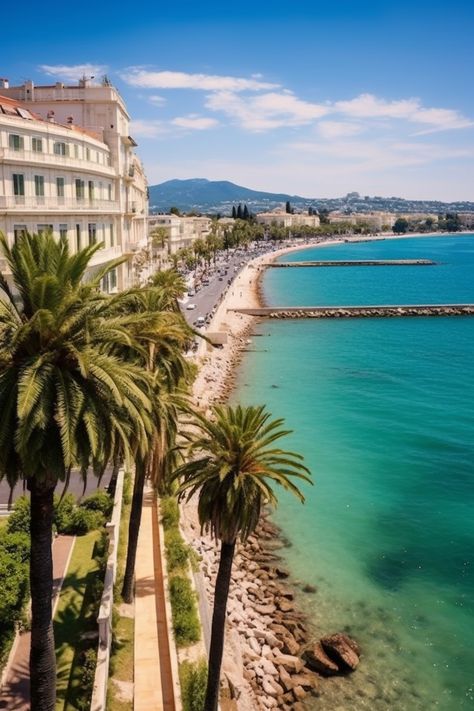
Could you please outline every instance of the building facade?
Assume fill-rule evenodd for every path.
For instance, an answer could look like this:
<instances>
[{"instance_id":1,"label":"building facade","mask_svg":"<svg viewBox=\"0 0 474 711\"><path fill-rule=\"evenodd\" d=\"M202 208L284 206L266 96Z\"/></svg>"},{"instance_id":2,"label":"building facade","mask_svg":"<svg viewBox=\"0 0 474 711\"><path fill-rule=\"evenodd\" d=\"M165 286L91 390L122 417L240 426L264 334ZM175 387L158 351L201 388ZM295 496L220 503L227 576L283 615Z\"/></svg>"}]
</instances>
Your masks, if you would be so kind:
<instances>
[{"instance_id":1,"label":"building facade","mask_svg":"<svg viewBox=\"0 0 474 711\"><path fill-rule=\"evenodd\" d=\"M164 237L166 244L163 244L163 248L170 254L174 254L180 249L190 247L195 240L205 238L210 234L212 222L210 218L197 216L185 217L172 214L159 214L155 215L150 215L148 219L148 232L151 239L160 227L166 231ZM160 246L155 239L155 248Z\"/></svg>"},{"instance_id":2,"label":"building facade","mask_svg":"<svg viewBox=\"0 0 474 711\"><path fill-rule=\"evenodd\" d=\"M262 224L267 227L272 226L285 227L290 228L303 226L318 227L320 223L319 216L300 213L291 214L278 210L280 211L265 212L259 213L255 215L257 223Z\"/></svg>"},{"instance_id":3,"label":"building facade","mask_svg":"<svg viewBox=\"0 0 474 711\"><path fill-rule=\"evenodd\" d=\"M53 86L35 86L32 81L11 89L5 80L0 80L0 228L11 244L22 231L36 232L50 228L56 236L66 236L73 251L98 242L105 246L92 259L91 266L98 267L118 257L127 256L129 260L112 272L104 286L109 292L124 288L136 281L132 256L147 245L147 184L142 164L133 151L136 144L129 135L129 118L123 101L115 88L108 84L96 86L84 79L76 86L67 87L59 83Z\"/></svg>"}]
</instances>

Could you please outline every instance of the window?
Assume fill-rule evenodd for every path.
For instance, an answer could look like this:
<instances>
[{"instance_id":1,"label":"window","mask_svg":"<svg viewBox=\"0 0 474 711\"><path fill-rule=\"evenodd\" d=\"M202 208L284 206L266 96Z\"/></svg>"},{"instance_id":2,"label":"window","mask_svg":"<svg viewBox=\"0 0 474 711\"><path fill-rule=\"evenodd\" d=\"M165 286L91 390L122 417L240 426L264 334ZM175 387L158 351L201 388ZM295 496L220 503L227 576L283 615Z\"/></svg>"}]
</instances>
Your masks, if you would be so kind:
<instances>
[{"instance_id":1,"label":"window","mask_svg":"<svg viewBox=\"0 0 474 711\"><path fill-rule=\"evenodd\" d=\"M42 153L43 151L43 147L42 140L41 138L33 137L32 140L32 150L33 152Z\"/></svg>"},{"instance_id":2,"label":"window","mask_svg":"<svg viewBox=\"0 0 474 711\"><path fill-rule=\"evenodd\" d=\"M26 235L27 231L27 229L26 225L14 225L13 229L14 237L14 242L16 243L20 236L25 235Z\"/></svg>"},{"instance_id":3,"label":"window","mask_svg":"<svg viewBox=\"0 0 474 711\"><path fill-rule=\"evenodd\" d=\"M110 184L108 184L108 200L111 201L112 201L112 185Z\"/></svg>"},{"instance_id":4,"label":"window","mask_svg":"<svg viewBox=\"0 0 474 711\"><path fill-rule=\"evenodd\" d=\"M87 146L86 149L86 160L90 161L90 150Z\"/></svg>"},{"instance_id":5,"label":"window","mask_svg":"<svg viewBox=\"0 0 474 711\"><path fill-rule=\"evenodd\" d=\"M67 239L68 233L68 225L66 224L59 224L59 233L60 239Z\"/></svg>"},{"instance_id":6,"label":"window","mask_svg":"<svg viewBox=\"0 0 474 711\"><path fill-rule=\"evenodd\" d=\"M53 230L53 225L51 224L38 224L37 226L37 230L38 234L52 232Z\"/></svg>"},{"instance_id":7,"label":"window","mask_svg":"<svg viewBox=\"0 0 474 711\"><path fill-rule=\"evenodd\" d=\"M95 196L94 195L94 182L92 181L88 181L88 191L89 201L93 201Z\"/></svg>"},{"instance_id":8,"label":"window","mask_svg":"<svg viewBox=\"0 0 474 711\"><path fill-rule=\"evenodd\" d=\"M58 142L58 141L54 143L53 151L54 150L54 155L67 156L68 154L68 145L64 142Z\"/></svg>"},{"instance_id":9,"label":"window","mask_svg":"<svg viewBox=\"0 0 474 711\"><path fill-rule=\"evenodd\" d=\"M24 139L22 136L14 134L9 134L9 146L11 150L18 151L23 150L24 146Z\"/></svg>"},{"instance_id":10,"label":"window","mask_svg":"<svg viewBox=\"0 0 474 711\"><path fill-rule=\"evenodd\" d=\"M24 183L24 174L13 174L13 191L15 196L25 196Z\"/></svg>"},{"instance_id":11,"label":"window","mask_svg":"<svg viewBox=\"0 0 474 711\"><path fill-rule=\"evenodd\" d=\"M109 273L109 285L111 290L115 289L117 286L117 271L114 267Z\"/></svg>"},{"instance_id":12,"label":"window","mask_svg":"<svg viewBox=\"0 0 474 711\"><path fill-rule=\"evenodd\" d=\"M76 144L74 144L74 156L77 160L79 157L79 146Z\"/></svg>"},{"instance_id":13,"label":"window","mask_svg":"<svg viewBox=\"0 0 474 711\"><path fill-rule=\"evenodd\" d=\"M44 197L44 176L35 175L34 177L35 191L35 196L40 197Z\"/></svg>"},{"instance_id":14,"label":"window","mask_svg":"<svg viewBox=\"0 0 474 711\"><path fill-rule=\"evenodd\" d=\"M76 251L79 252L81 248L81 226L80 224L76 224Z\"/></svg>"},{"instance_id":15,"label":"window","mask_svg":"<svg viewBox=\"0 0 474 711\"><path fill-rule=\"evenodd\" d=\"M111 222L110 227L110 245L111 247L114 246L114 226Z\"/></svg>"},{"instance_id":16,"label":"window","mask_svg":"<svg viewBox=\"0 0 474 711\"><path fill-rule=\"evenodd\" d=\"M83 200L85 197L85 181L84 181L80 179L76 179L75 181L76 199L79 200Z\"/></svg>"},{"instance_id":17,"label":"window","mask_svg":"<svg viewBox=\"0 0 474 711\"><path fill-rule=\"evenodd\" d=\"M65 187L65 181L64 177L57 177L56 180L57 196L60 197L64 197L65 191L64 193Z\"/></svg>"},{"instance_id":18,"label":"window","mask_svg":"<svg viewBox=\"0 0 474 711\"><path fill-rule=\"evenodd\" d=\"M96 244L97 238L97 228L96 223L89 223L88 226L88 231L89 245L93 245Z\"/></svg>"}]
</instances>

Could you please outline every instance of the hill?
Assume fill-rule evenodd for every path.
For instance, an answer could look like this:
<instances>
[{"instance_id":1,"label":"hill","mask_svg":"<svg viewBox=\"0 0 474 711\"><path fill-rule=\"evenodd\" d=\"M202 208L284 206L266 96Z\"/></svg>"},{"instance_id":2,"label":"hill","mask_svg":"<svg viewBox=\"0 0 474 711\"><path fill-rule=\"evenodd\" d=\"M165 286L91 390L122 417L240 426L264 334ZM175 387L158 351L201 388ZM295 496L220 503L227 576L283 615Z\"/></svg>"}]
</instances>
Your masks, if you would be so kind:
<instances>
[{"instance_id":1,"label":"hill","mask_svg":"<svg viewBox=\"0 0 474 711\"><path fill-rule=\"evenodd\" d=\"M309 198L283 193L274 193L255 190L226 181L211 181L201 178L183 180L171 180L149 187L151 212L168 212L172 205L185 212L191 211L227 215L231 213L232 206L245 203L252 212L260 212L273 209L289 201L298 210L306 210L310 207L317 209L337 210L349 213L356 212L386 211L400 213L408 213L419 212L436 214L450 212L474 212L474 202L462 201L448 203L434 200L409 200L398 197L362 196L356 192L352 192L343 197L329 198Z\"/></svg>"}]
</instances>

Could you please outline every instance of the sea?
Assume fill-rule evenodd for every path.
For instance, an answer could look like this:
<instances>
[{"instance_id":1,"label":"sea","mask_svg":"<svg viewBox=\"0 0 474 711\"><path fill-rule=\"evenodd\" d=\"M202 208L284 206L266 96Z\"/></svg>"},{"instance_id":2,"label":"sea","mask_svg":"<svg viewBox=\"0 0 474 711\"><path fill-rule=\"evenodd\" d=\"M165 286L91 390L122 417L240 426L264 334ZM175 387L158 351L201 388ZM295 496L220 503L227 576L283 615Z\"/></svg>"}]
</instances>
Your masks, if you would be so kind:
<instances>
[{"instance_id":1,"label":"sea","mask_svg":"<svg viewBox=\"0 0 474 711\"><path fill-rule=\"evenodd\" d=\"M298 593L298 601L308 614L315 637L344 630L355 637L362 647L361 663L356 673L320 684L320 696L311 700L308 708L329 711L385 710L404 711L458 711L474 707L474 317L415 317L318 320L266 320L258 322L238 371L233 401L248 404L266 403L274 417L283 417L292 431L284 446L304 455L315 485L302 487L306 498L304 506L282 491L274 518L289 544L281 551ZM474 303L474 235L464 234L340 244L307 249L282 256L279 261L370 259L431 259L433 266L347 267L268 269L263 278L263 294L268 306ZM315 593L302 593L304 583L316 587Z\"/></svg>"}]
</instances>

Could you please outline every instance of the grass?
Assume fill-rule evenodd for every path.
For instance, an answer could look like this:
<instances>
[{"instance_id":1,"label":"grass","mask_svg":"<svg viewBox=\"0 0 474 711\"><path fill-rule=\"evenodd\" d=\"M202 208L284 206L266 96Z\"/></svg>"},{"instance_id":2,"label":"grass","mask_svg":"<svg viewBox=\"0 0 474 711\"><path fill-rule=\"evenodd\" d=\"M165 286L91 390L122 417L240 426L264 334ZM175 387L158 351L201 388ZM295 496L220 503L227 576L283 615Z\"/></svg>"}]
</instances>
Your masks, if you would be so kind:
<instances>
[{"instance_id":1,"label":"grass","mask_svg":"<svg viewBox=\"0 0 474 711\"><path fill-rule=\"evenodd\" d=\"M87 633L92 636L97 629L96 619L97 605L97 581L100 577L100 566L96 558L101 545L102 531L95 531L76 539L68 571L62 587L54 621L54 625L57 665L57 696L56 711L69 711L86 708L81 701L83 686L83 673L84 652L96 643L96 639L87 639Z\"/></svg>"},{"instance_id":2,"label":"grass","mask_svg":"<svg viewBox=\"0 0 474 711\"><path fill-rule=\"evenodd\" d=\"M109 673L109 679L107 699L107 711L133 711L133 701L125 701L121 699L119 691L113 681L133 683L134 651L134 619L119 614L120 608L115 605L113 619L113 639ZM131 480L130 475L126 474L124 484L124 494L120 527L118 552L117 557L117 576L114 591L114 599L119 601L126 559L129 521L131 504Z\"/></svg>"}]
</instances>

